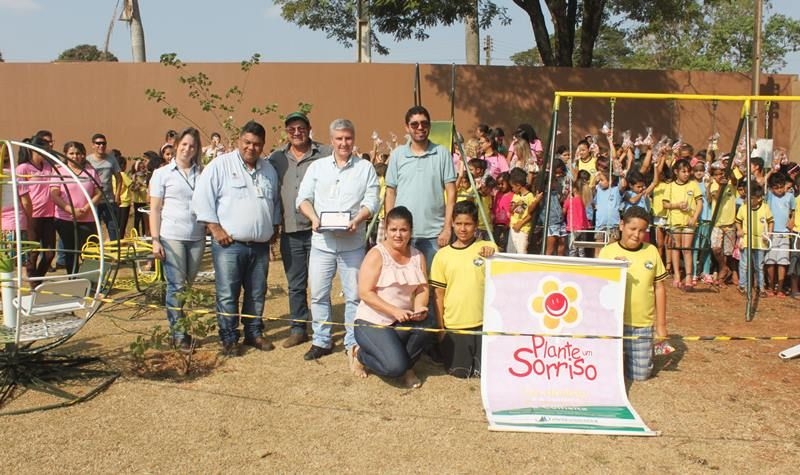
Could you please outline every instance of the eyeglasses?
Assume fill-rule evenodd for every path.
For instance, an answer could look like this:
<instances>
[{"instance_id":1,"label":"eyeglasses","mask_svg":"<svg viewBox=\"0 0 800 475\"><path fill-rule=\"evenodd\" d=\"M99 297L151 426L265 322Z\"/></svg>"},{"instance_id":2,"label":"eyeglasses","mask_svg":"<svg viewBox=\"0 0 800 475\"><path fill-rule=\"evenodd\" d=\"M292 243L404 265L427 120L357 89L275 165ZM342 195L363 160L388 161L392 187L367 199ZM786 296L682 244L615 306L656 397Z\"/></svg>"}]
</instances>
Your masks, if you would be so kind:
<instances>
[{"instance_id":1,"label":"eyeglasses","mask_svg":"<svg viewBox=\"0 0 800 475\"><path fill-rule=\"evenodd\" d=\"M289 134L304 134L308 132L308 128L299 126L297 127L286 127L285 131Z\"/></svg>"},{"instance_id":2,"label":"eyeglasses","mask_svg":"<svg viewBox=\"0 0 800 475\"><path fill-rule=\"evenodd\" d=\"M97 141L92 143L96 144L94 145L101 146L106 146L107 144L107 142L103 141Z\"/></svg>"},{"instance_id":3,"label":"eyeglasses","mask_svg":"<svg viewBox=\"0 0 800 475\"><path fill-rule=\"evenodd\" d=\"M424 120L422 121L417 121L409 122L408 124L410 128L415 129L421 128L424 129L428 129L431 125L430 121Z\"/></svg>"}]
</instances>

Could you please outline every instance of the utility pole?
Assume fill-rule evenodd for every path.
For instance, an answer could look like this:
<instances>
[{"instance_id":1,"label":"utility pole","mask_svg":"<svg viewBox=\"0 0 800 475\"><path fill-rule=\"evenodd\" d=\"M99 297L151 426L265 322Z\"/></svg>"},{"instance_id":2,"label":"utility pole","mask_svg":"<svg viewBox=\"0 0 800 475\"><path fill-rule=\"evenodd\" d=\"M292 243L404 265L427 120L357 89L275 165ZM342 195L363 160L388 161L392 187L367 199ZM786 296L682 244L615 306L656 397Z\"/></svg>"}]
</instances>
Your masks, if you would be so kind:
<instances>
[{"instance_id":1,"label":"utility pole","mask_svg":"<svg viewBox=\"0 0 800 475\"><path fill-rule=\"evenodd\" d=\"M356 41L357 59L357 63L371 63L371 35L369 17L367 6L367 0L358 0L357 5L357 37Z\"/></svg>"},{"instance_id":2,"label":"utility pole","mask_svg":"<svg viewBox=\"0 0 800 475\"><path fill-rule=\"evenodd\" d=\"M484 42L485 62L487 66L491 65L491 55L493 48L493 38L489 35L487 35Z\"/></svg>"},{"instance_id":3,"label":"utility pole","mask_svg":"<svg viewBox=\"0 0 800 475\"><path fill-rule=\"evenodd\" d=\"M760 76L762 49L762 20L763 0L755 0L754 40L753 53L752 86L751 95L759 95L760 91ZM758 134L758 113L757 102L751 102L751 133L752 137L756 138Z\"/></svg>"}]
</instances>

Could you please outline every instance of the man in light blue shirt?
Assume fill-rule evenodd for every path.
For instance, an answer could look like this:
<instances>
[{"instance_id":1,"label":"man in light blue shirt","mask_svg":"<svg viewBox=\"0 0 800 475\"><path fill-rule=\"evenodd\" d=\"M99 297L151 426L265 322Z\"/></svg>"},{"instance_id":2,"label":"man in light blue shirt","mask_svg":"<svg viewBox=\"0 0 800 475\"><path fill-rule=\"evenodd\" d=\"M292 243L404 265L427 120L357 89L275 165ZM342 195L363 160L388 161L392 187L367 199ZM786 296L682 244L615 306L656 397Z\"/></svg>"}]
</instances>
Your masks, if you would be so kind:
<instances>
[{"instance_id":1,"label":"man in light blue shirt","mask_svg":"<svg viewBox=\"0 0 800 475\"><path fill-rule=\"evenodd\" d=\"M243 126L236 151L219 156L211 162L198 179L192 202L192 206L198 221L205 223L212 236L212 254L216 283L216 305L220 338L225 356L239 355L238 341L240 336L238 328L240 314L243 320L244 343L262 351L273 350L273 345L263 337L263 315L269 259L269 245L281 220L280 194L277 173L267 160L261 157L267 133L261 124L251 121ZM243 303L239 314L239 295L244 290Z\"/></svg>"},{"instance_id":2,"label":"man in light blue shirt","mask_svg":"<svg viewBox=\"0 0 800 475\"><path fill-rule=\"evenodd\" d=\"M388 212L396 206L404 206L411 211L414 219L412 244L424 254L429 271L437 249L449 245L452 231L452 212L456 197L456 176L451 153L444 146L433 143L428 139L431 124L429 112L423 106L414 106L407 112L405 118L406 130L411 138L410 142L394 149L389 160L386 178L385 210Z\"/></svg>"},{"instance_id":3,"label":"man in light blue shirt","mask_svg":"<svg viewBox=\"0 0 800 475\"><path fill-rule=\"evenodd\" d=\"M295 206L311 221L312 233L309 268L314 270L309 273L313 337L311 349L304 355L304 360L314 360L332 353L331 300L330 296L333 278L338 270L345 298L345 348L348 353L355 344L353 325L357 306L359 305L357 275L365 254L366 235L366 222L377 210L379 203L379 184L373 165L353 154L355 132L353 123L346 119L337 119L330 125L330 131L333 155L315 160L308 168L299 188ZM341 223L336 223L339 229L326 230L330 223L325 222L324 216L345 216Z\"/></svg>"}]
</instances>

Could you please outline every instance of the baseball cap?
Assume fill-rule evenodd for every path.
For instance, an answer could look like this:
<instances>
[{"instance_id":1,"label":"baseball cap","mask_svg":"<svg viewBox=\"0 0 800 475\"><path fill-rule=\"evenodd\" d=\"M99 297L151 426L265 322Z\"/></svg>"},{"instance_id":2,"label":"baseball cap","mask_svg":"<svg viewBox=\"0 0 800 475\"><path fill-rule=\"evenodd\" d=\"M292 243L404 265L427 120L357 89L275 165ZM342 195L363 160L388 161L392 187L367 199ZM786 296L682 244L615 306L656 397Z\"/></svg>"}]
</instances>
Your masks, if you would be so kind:
<instances>
[{"instance_id":1,"label":"baseball cap","mask_svg":"<svg viewBox=\"0 0 800 475\"><path fill-rule=\"evenodd\" d=\"M284 123L286 125L291 122L296 120L300 120L304 122L306 126L310 127L310 122L307 116L301 112L293 112L286 116Z\"/></svg>"}]
</instances>

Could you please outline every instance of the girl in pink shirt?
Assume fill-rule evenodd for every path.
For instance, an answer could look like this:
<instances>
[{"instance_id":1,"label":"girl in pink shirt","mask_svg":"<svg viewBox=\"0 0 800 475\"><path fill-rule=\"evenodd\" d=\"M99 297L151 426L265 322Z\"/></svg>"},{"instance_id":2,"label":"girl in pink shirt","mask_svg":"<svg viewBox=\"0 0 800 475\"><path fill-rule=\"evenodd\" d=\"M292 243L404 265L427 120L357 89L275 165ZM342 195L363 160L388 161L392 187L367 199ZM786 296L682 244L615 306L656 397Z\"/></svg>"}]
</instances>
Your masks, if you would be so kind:
<instances>
[{"instance_id":1,"label":"girl in pink shirt","mask_svg":"<svg viewBox=\"0 0 800 475\"><path fill-rule=\"evenodd\" d=\"M569 233L569 255L583 257L583 248L577 248L573 245L583 230L590 229L582 196L582 188L585 184L580 180L576 180L572 185L571 195L565 201L563 205L563 209L566 220L566 228Z\"/></svg>"},{"instance_id":2,"label":"girl in pink shirt","mask_svg":"<svg viewBox=\"0 0 800 475\"><path fill-rule=\"evenodd\" d=\"M68 159L67 165L71 171L77 175L80 181L76 183L67 172L63 171L60 177L55 178L50 186L51 198L55 206L55 227L63 242L66 269L68 274L76 273L78 269L78 259L76 258L89 236L97 232L90 202L96 205L102 199L102 190L96 186L97 180L96 172L86 163L86 151L84 145L78 142L67 142L64 146L64 152Z\"/></svg>"},{"instance_id":3,"label":"girl in pink shirt","mask_svg":"<svg viewBox=\"0 0 800 475\"><path fill-rule=\"evenodd\" d=\"M497 150L497 143L495 133L496 132L492 131L487 134L479 136L479 145L481 152L480 158L484 159L487 163L487 173L497 180L500 174L509 170L509 166L506 157Z\"/></svg>"},{"instance_id":4,"label":"girl in pink shirt","mask_svg":"<svg viewBox=\"0 0 800 475\"><path fill-rule=\"evenodd\" d=\"M497 179L497 188L492 205L493 227L493 233L500 252L505 252L508 240L511 210L511 205L514 194L510 189L509 172L502 172Z\"/></svg>"},{"instance_id":5,"label":"girl in pink shirt","mask_svg":"<svg viewBox=\"0 0 800 475\"><path fill-rule=\"evenodd\" d=\"M28 224L28 240L40 242L43 252L29 252L27 267L29 277L40 277L45 275L55 254L54 205L50 198L50 181L54 175L53 169L49 161L42 154L27 148L21 148L19 153L20 163L17 167L16 171L20 182L24 182L32 204L31 218ZM30 144L45 150L49 149L49 143L38 137L32 137Z\"/></svg>"}]
</instances>

